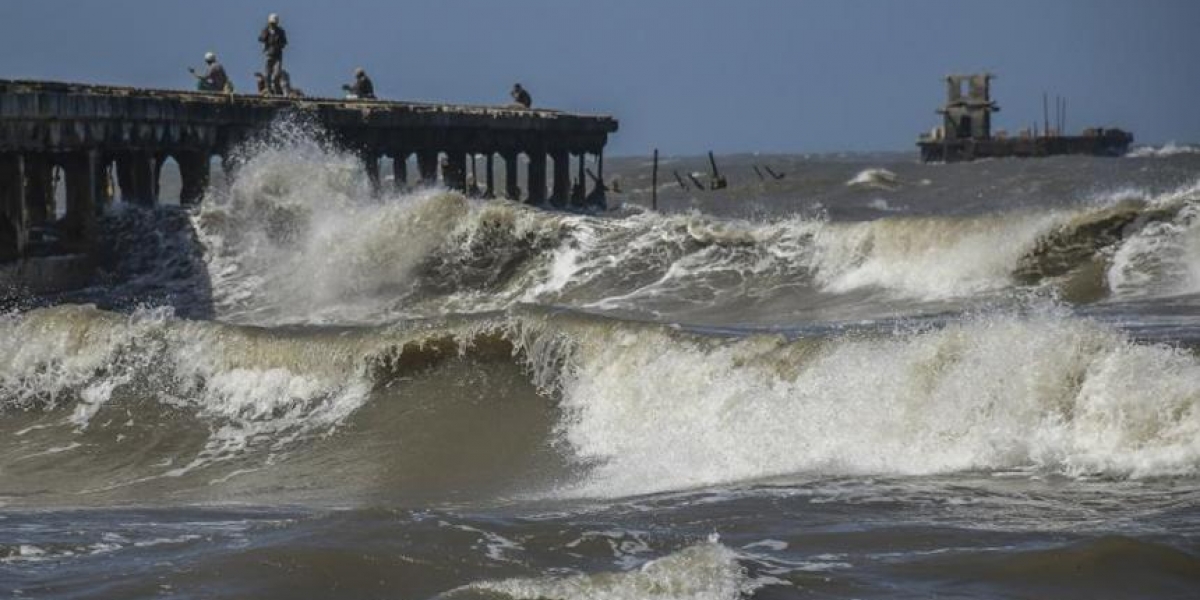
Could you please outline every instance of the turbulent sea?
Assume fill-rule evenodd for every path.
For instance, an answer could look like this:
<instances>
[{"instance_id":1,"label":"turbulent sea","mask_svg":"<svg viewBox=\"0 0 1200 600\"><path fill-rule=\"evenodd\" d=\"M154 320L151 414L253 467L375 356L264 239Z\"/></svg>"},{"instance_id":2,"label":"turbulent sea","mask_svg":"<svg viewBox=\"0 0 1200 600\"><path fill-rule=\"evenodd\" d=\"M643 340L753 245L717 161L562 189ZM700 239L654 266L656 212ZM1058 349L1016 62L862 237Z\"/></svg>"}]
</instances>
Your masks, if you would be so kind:
<instances>
[{"instance_id":1,"label":"turbulent sea","mask_svg":"<svg viewBox=\"0 0 1200 600\"><path fill-rule=\"evenodd\" d=\"M214 184L201 209L114 207L103 223L110 264L97 287L19 306L0 316L0 596L15 598L548 598L552 599L919 598L1196 598L1200 585L1200 154L1176 145L1115 159L1073 157L922 166L911 155L737 156L720 159L732 186L719 192L685 190L675 181L707 166L696 158L663 161L658 211L650 210L650 167L642 158L609 161L622 187L605 214L573 214L468 198L438 188L373 197L355 159L301 134L247 149L234 179ZM755 166L769 166L784 178L757 177Z\"/></svg>"}]
</instances>

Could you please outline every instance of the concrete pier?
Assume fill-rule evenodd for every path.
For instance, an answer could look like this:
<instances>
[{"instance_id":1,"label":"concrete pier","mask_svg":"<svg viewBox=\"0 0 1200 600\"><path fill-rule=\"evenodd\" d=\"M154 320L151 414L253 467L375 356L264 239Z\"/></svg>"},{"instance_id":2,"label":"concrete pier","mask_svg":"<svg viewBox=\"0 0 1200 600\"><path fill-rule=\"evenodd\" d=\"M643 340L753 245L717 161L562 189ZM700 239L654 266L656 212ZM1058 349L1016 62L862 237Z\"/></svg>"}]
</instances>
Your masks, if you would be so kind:
<instances>
[{"instance_id":1,"label":"concrete pier","mask_svg":"<svg viewBox=\"0 0 1200 600\"><path fill-rule=\"evenodd\" d=\"M202 200L214 158L227 170L233 169L234 149L286 113L297 113L320 124L338 143L362 156L364 169L376 192L381 191L380 159L391 158L395 186L403 190L410 182L407 161L416 156L418 183L467 190L468 157L486 156L487 197L497 193L492 156L499 154L504 162L504 191L511 199L560 207L604 204L604 185L595 181L589 194L581 174L582 193L570 184L570 158L593 157L601 174L607 136L619 127L612 117L569 114L551 110L327 99L291 99L127 88L51 82L0 80L0 263L40 255L89 253L96 241L96 219L113 200L114 190L124 202L154 207L160 200L159 175L168 158L178 164L182 187L178 201L186 206ZM521 198L517 168L523 154L528 162L527 189ZM59 184L65 192L65 215L56 215L55 190ZM547 189L547 156L553 158L553 189Z\"/></svg>"}]
</instances>

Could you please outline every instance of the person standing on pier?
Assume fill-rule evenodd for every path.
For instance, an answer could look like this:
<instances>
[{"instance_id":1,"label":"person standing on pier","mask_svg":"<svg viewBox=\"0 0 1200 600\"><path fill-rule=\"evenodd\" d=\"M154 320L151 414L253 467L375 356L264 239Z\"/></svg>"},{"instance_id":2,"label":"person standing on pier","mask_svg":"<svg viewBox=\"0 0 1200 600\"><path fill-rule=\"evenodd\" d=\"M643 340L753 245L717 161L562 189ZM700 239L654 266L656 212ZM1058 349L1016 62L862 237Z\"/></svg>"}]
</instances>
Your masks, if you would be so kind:
<instances>
[{"instance_id":1,"label":"person standing on pier","mask_svg":"<svg viewBox=\"0 0 1200 600\"><path fill-rule=\"evenodd\" d=\"M341 86L353 99L376 99L372 81L366 74L364 69L360 67L355 70L355 79L354 83Z\"/></svg>"},{"instance_id":2,"label":"person standing on pier","mask_svg":"<svg viewBox=\"0 0 1200 600\"><path fill-rule=\"evenodd\" d=\"M532 103L532 99L530 93L519 83L515 83L510 93L511 96L515 103L520 106L527 109L531 107Z\"/></svg>"},{"instance_id":3,"label":"person standing on pier","mask_svg":"<svg viewBox=\"0 0 1200 600\"><path fill-rule=\"evenodd\" d=\"M286 32L279 24L279 16L273 13L269 15L267 25L260 34L258 40L263 46L263 51L266 58L266 76L270 92L279 96L284 94L280 81L280 76L283 66L283 51L288 43Z\"/></svg>"},{"instance_id":4,"label":"person standing on pier","mask_svg":"<svg viewBox=\"0 0 1200 600\"><path fill-rule=\"evenodd\" d=\"M223 66L218 62L215 53L209 52L205 54L204 60L207 66L203 74L199 73L194 69L189 66L188 71L197 78L197 89L200 91L215 92L224 92L231 93L233 90L231 83Z\"/></svg>"}]
</instances>

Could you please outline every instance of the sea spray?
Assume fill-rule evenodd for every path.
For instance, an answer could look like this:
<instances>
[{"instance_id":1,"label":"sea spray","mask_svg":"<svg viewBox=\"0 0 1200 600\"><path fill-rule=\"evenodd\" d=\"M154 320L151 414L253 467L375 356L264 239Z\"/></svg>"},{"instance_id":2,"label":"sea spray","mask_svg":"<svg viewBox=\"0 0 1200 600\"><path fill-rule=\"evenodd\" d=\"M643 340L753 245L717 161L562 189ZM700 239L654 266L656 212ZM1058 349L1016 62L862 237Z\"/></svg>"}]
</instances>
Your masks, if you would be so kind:
<instances>
[{"instance_id":1,"label":"sea spray","mask_svg":"<svg viewBox=\"0 0 1200 600\"><path fill-rule=\"evenodd\" d=\"M1152 199L1151 208L1167 213L1170 217L1147 223L1128 236L1126 240L1111 252L1112 257L1106 275L1109 288L1121 297L1165 296L1200 292L1200 184L1185 187Z\"/></svg>"},{"instance_id":2,"label":"sea spray","mask_svg":"<svg viewBox=\"0 0 1200 600\"><path fill-rule=\"evenodd\" d=\"M567 416L560 431L580 460L594 467L584 484L563 490L563 494L607 497L722 484L785 475L919 475L979 470L1027 469L1070 476L1145 477L1191 475L1200 467L1200 361L1190 352L1169 347L1137 344L1106 327L1051 310L1027 315L986 314L938 329L888 335L795 340L753 337L730 343L678 339L662 333L604 335L581 343L573 377L562 393Z\"/></svg>"},{"instance_id":3,"label":"sea spray","mask_svg":"<svg viewBox=\"0 0 1200 600\"><path fill-rule=\"evenodd\" d=\"M981 297L995 298L1021 286L1077 286L1073 279L1112 267L1107 278L1098 275L1081 302L1117 295L1178 293L1191 287L1157 285L1138 274L1146 260L1128 260L1147 241L1135 238L1144 227L1151 238L1164 238L1152 229L1196 198L1194 187L1157 195L1133 188L1095 196L1077 207L972 216L894 217L859 223L795 216L759 222L697 214L638 212L599 216L544 211L506 201L476 201L440 188L371 194L356 156L335 149L302 127L282 127L276 139L247 151L229 190L214 189L195 219L208 267L217 317L249 323L380 323L402 318L502 310L520 303L557 304L652 318L708 318L762 303L764 315L789 310L808 317L844 319L885 306L912 313L927 309L926 305ZM1131 206L1130 226L1090 239L1089 229L1071 229L1119 206ZM1057 260L1055 240L1065 235L1079 250L1046 269L1043 252Z\"/></svg>"},{"instance_id":4,"label":"sea spray","mask_svg":"<svg viewBox=\"0 0 1200 600\"><path fill-rule=\"evenodd\" d=\"M516 600L523 599L575 600L580 599L609 600L735 600L753 593L761 584L751 579L739 563L735 552L721 545L715 537L710 541L694 545L646 563L631 571L562 577L531 578L481 582L447 593L444 597L449 600L469 592L487 592Z\"/></svg>"},{"instance_id":5,"label":"sea spray","mask_svg":"<svg viewBox=\"0 0 1200 600\"><path fill-rule=\"evenodd\" d=\"M555 404L558 422L547 441L578 467L553 493L560 496L617 496L734 483L787 475L913 475L1022 469L1068 476L1131 478L1189 476L1200 467L1200 361L1188 350L1134 342L1107 326L1052 308L982 313L943 326L789 339L777 336L711 337L657 325L530 309L454 322L332 330L321 328L274 330L171 319L164 315L129 317L82 307L60 307L6 318L0 331L0 396L5 399L3 419L22 413L67 410L66 422L77 432L52 444L59 448L84 431L120 433L124 420L178 419L154 407L176 411L208 432L193 454L174 454L151 474L178 476L208 465L244 458L261 467L310 439L342 435L350 419L379 398L375 391L436 376L443 363L456 357L500 362L524 369L532 388ZM512 401L479 389L468 393L490 402ZM111 444L103 435L92 443Z\"/></svg>"}]
</instances>

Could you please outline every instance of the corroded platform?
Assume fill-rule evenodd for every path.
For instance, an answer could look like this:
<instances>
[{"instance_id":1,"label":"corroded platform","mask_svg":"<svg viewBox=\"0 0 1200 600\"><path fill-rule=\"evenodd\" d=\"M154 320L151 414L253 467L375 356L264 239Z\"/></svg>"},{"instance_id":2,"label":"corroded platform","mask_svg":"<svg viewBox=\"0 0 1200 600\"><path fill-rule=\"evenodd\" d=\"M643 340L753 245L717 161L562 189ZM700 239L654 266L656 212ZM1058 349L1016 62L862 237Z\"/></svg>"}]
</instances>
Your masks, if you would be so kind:
<instances>
[{"instance_id":1,"label":"corroded platform","mask_svg":"<svg viewBox=\"0 0 1200 600\"><path fill-rule=\"evenodd\" d=\"M989 158L1021 157L1031 158L1066 155L1120 156L1125 154L1133 140L1132 134L1117 128L1088 128L1079 135L1066 135L1066 99L1057 98L1054 126L1050 122L1048 96L1044 96L1044 126L1039 133L1036 125L1013 136L992 129L992 114L1001 110L991 97L991 83L995 76L989 73L950 75L946 77L946 102L937 112L942 118L942 125L919 137L917 144L925 162L955 162Z\"/></svg>"},{"instance_id":2,"label":"corroded platform","mask_svg":"<svg viewBox=\"0 0 1200 600\"><path fill-rule=\"evenodd\" d=\"M1039 137L974 139L921 140L918 144L923 162L955 162L991 158L1036 158L1063 155L1124 156L1133 142L1133 135L1118 129L1090 131L1088 135Z\"/></svg>"}]
</instances>

